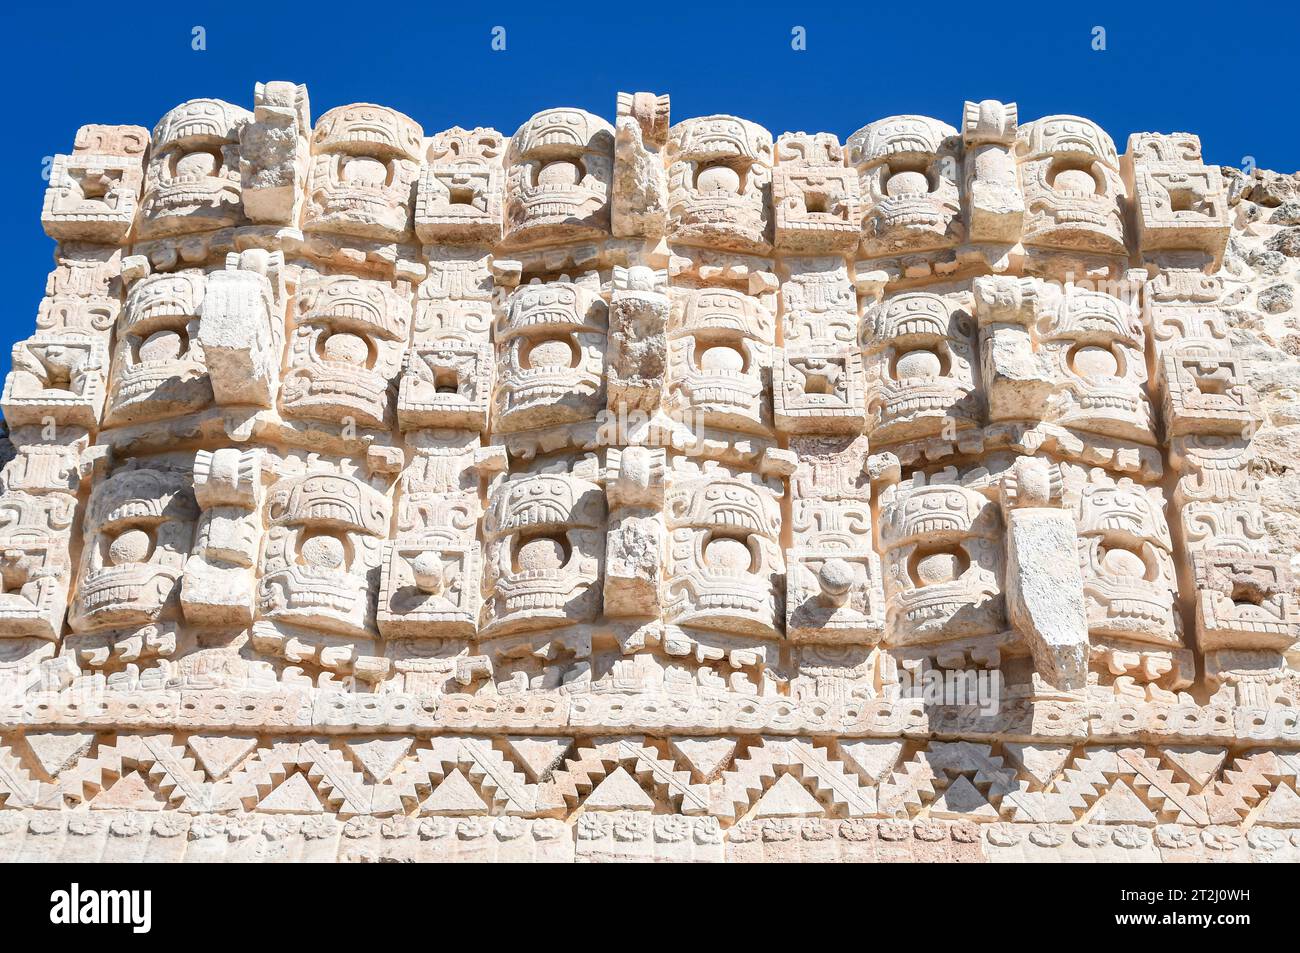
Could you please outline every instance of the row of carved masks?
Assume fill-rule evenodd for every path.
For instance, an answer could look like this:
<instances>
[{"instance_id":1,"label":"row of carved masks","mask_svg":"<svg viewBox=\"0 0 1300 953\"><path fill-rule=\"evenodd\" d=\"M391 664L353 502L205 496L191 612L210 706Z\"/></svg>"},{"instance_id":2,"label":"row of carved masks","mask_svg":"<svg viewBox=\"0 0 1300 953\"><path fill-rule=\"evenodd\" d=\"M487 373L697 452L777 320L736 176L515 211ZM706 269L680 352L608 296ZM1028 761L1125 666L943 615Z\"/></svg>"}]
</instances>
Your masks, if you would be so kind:
<instances>
[{"instance_id":1,"label":"row of carved masks","mask_svg":"<svg viewBox=\"0 0 1300 953\"><path fill-rule=\"evenodd\" d=\"M540 473L508 477L493 485L484 521L483 638L594 621L601 611L601 579L604 555L606 504L603 488L584 479L564 473Z\"/></svg>"},{"instance_id":2,"label":"row of carved masks","mask_svg":"<svg viewBox=\"0 0 1300 953\"><path fill-rule=\"evenodd\" d=\"M254 118L247 110L216 99L195 99L179 105L164 115L154 130L141 203L140 237L150 239L233 226L243 222L239 152L239 129Z\"/></svg>"},{"instance_id":3,"label":"row of carved masks","mask_svg":"<svg viewBox=\"0 0 1300 953\"><path fill-rule=\"evenodd\" d=\"M1078 543L1090 635L1147 643L1181 645L1175 602L1176 583L1170 535L1164 512L1164 497L1159 487L1145 487L1126 478L1116 479L1096 469L1084 479L1080 474L1070 481L1077 485L1069 491L1079 532Z\"/></svg>"},{"instance_id":4,"label":"row of carved masks","mask_svg":"<svg viewBox=\"0 0 1300 953\"><path fill-rule=\"evenodd\" d=\"M262 555L258 594L259 615L267 618L361 638L375 635L375 602L383 545L389 529L390 504L384 495L354 476L324 473L283 478L269 489L267 503L267 532Z\"/></svg>"},{"instance_id":5,"label":"row of carved masks","mask_svg":"<svg viewBox=\"0 0 1300 953\"><path fill-rule=\"evenodd\" d=\"M574 107L546 110L529 119L508 142L493 130L450 129L434 138L422 167L423 131L414 120L388 107L352 103L326 112L315 125L304 227L380 241L410 240L413 220L422 241L493 242L503 234L510 247L599 239L608 235L613 176L614 130L605 120ZM848 162L861 180L861 252L869 258L948 247L964 240L959 191L962 140L953 127L925 116L893 116L871 123L848 138ZM758 125L728 115L689 119L671 128L665 155L669 180L669 235L678 242L765 254L771 247L772 136ZM1124 250L1121 166L1112 140L1091 121L1074 116L1049 116L1020 127L1015 149L1026 207L1025 243L1120 255ZM192 100L168 112L155 129L141 205L141 237L151 239L242 224L239 136L253 114L220 100ZM809 202L819 202L817 186L799 187ZM504 203L500 165L504 150Z\"/></svg>"},{"instance_id":6,"label":"row of carved masks","mask_svg":"<svg viewBox=\"0 0 1300 953\"><path fill-rule=\"evenodd\" d=\"M308 184L308 197L303 228L350 235L378 241L399 241L411 237L412 214L423 144L423 132L418 123L394 109L371 104L353 104L332 109L319 117L312 135L312 161Z\"/></svg>"},{"instance_id":7,"label":"row of carved masks","mask_svg":"<svg viewBox=\"0 0 1300 953\"><path fill-rule=\"evenodd\" d=\"M356 426L383 428L391 426L395 382L401 368L411 321L411 305L406 295L395 290L388 282L342 275L307 277L296 291L294 323L280 403L284 416L323 420L346 425L350 419Z\"/></svg>"},{"instance_id":8,"label":"row of carved masks","mask_svg":"<svg viewBox=\"0 0 1300 953\"><path fill-rule=\"evenodd\" d=\"M1004 560L1001 523L997 504L980 493L957 482L954 471L946 471L930 478L918 473L908 482L889 488L882 498L880 540L884 555L884 578L887 610L887 643L895 645L925 644L1000 633L1007 628L1002 578Z\"/></svg>"},{"instance_id":9,"label":"row of carved masks","mask_svg":"<svg viewBox=\"0 0 1300 953\"><path fill-rule=\"evenodd\" d=\"M410 302L386 282L343 276L318 276L305 279L296 293L296 317L281 396L281 408L286 416L345 422L350 417L358 426L389 427L395 379L400 370L410 324ZM112 426L195 413L214 404L214 390L199 334L208 278L200 271L185 271L142 278L132 287L118 328L105 422ZM263 308L272 322L280 320L266 292Z\"/></svg>"},{"instance_id":10,"label":"row of carved masks","mask_svg":"<svg viewBox=\"0 0 1300 953\"><path fill-rule=\"evenodd\" d=\"M497 353L497 368L493 403L497 430L512 432L592 420L605 408L604 365L609 307L600 296L588 288L570 282L558 281L520 286L510 295L505 315L497 321L494 331Z\"/></svg>"},{"instance_id":11,"label":"row of carved masks","mask_svg":"<svg viewBox=\"0 0 1300 953\"><path fill-rule=\"evenodd\" d=\"M1123 217L1125 198L1117 151L1111 138L1095 123L1073 115L1048 116L1019 127L1015 150L1026 209L1023 234L1023 243L1113 255L1126 255Z\"/></svg>"},{"instance_id":12,"label":"row of carved masks","mask_svg":"<svg viewBox=\"0 0 1300 953\"><path fill-rule=\"evenodd\" d=\"M864 214L861 252L869 258L955 246L965 240L960 194L962 146L957 130L939 121L919 116L897 116L875 121L852 135L847 142L848 160L860 175ZM1025 244L1115 255L1125 255L1123 220L1124 190L1116 148L1107 134L1091 121L1073 116L1048 116L1019 128L1015 150L1026 209L1022 237Z\"/></svg>"},{"instance_id":13,"label":"row of carved masks","mask_svg":"<svg viewBox=\"0 0 1300 953\"><path fill-rule=\"evenodd\" d=\"M736 117L720 115L689 119L670 128L665 157L668 168L669 205L668 232L670 239L684 244L709 245L741 252L764 253L770 250L769 207L773 164L773 142L770 133L758 125Z\"/></svg>"},{"instance_id":14,"label":"row of carved masks","mask_svg":"<svg viewBox=\"0 0 1300 953\"><path fill-rule=\"evenodd\" d=\"M374 599L383 540L388 535L389 505L384 495L356 478L336 473L282 478L268 493L266 534L257 599L261 616L347 635L365 636L374 634ZM76 632L140 625L174 617L182 572L194 542L198 510L187 475L150 469L120 471L94 487L85 518L86 540L70 621Z\"/></svg>"},{"instance_id":15,"label":"row of carved masks","mask_svg":"<svg viewBox=\"0 0 1300 953\"><path fill-rule=\"evenodd\" d=\"M868 259L950 247L966 240L961 211L962 140L957 130L945 123L923 116L893 116L868 124L847 139L848 163L859 175L862 209L860 251ZM668 150L670 197L669 237L682 243L712 245L737 251L764 252L770 247L765 192L772 177L772 139L762 128L731 116L715 116L688 120L673 127ZM1027 208L1023 238L1029 244L1112 254L1124 254L1123 189L1115 146L1106 133L1089 120L1068 116L1049 116L1020 128L1016 151ZM815 200L817 189L802 191Z\"/></svg>"},{"instance_id":16,"label":"row of carved masks","mask_svg":"<svg viewBox=\"0 0 1300 953\"><path fill-rule=\"evenodd\" d=\"M308 200L303 219L304 228L381 241L409 240L423 144L423 130L414 120L390 108L369 104L353 104L332 109L319 118L311 138L312 160L307 186ZM155 128L141 203L141 238L153 239L244 224L241 194L240 133L255 118L250 112L222 101L205 99L186 102L167 113Z\"/></svg>"},{"instance_id":17,"label":"row of carved masks","mask_svg":"<svg viewBox=\"0 0 1300 953\"><path fill-rule=\"evenodd\" d=\"M506 156L505 244L515 246L599 239L609 234L613 176L614 130L605 120L579 109L557 108L540 112L524 123L511 139Z\"/></svg>"},{"instance_id":18,"label":"row of carved masks","mask_svg":"<svg viewBox=\"0 0 1300 953\"><path fill-rule=\"evenodd\" d=\"M680 463L671 476L665 499L665 518L669 536L664 617L669 623L771 638L780 635L783 613L780 581L785 574L781 543L780 485L777 481L708 464L699 469Z\"/></svg>"},{"instance_id":19,"label":"row of carved masks","mask_svg":"<svg viewBox=\"0 0 1300 953\"><path fill-rule=\"evenodd\" d=\"M95 485L85 515L85 536L77 588L70 612L70 623L77 632L146 624L176 615L181 576L193 542L198 510L187 475L152 469L120 471Z\"/></svg>"},{"instance_id":20,"label":"row of carved masks","mask_svg":"<svg viewBox=\"0 0 1300 953\"><path fill-rule=\"evenodd\" d=\"M868 428L875 442L886 443L943 436L953 440L959 431L980 426L982 419L982 408L975 377L975 320L955 298L924 292L909 292L892 296L874 305L865 317L863 346L867 382Z\"/></svg>"},{"instance_id":21,"label":"row of carved masks","mask_svg":"<svg viewBox=\"0 0 1300 953\"><path fill-rule=\"evenodd\" d=\"M411 240L413 221L422 241L495 241L502 236L503 203L507 240L516 245L599 238L608 234L613 171L613 129L604 120L578 109L551 109L533 116L512 138L506 160L506 200L502 201L501 155L506 142L496 130L449 130L433 138L422 178L423 130L413 119L387 107L363 103L338 107L321 115L314 129L303 228L380 241ZM254 120L250 112L217 100L193 100L171 110L156 127L142 201L142 237L150 239L242 224L239 140L241 127Z\"/></svg>"},{"instance_id":22,"label":"row of carved masks","mask_svg":"<svg viewBox=\"0 0 1300 953\"><path fill-rule=\"evenodd\" d=\"M847 142L849 163L859 173L864 210L861 253L872 258L906 252L941 248L959 243L964 236L960 213L959 178L961 140L956 130L947 124L922 116L896 116L873 122L851 135Z\"/></svg>"},{"instance_id":23,"label":"row of carved masks","mask_svg":"<svg viewBox=\"0 0 1300 953\"><path fill-rule=\"evenodd\" d=\"M669 357L666 408L683 420L689 414L698 414L705 426L763 434L771 430L771 372L775 335L775 318L758 299L733 290L715 288L694 290L675 300L668 330Z\"/></svg>"}]
</instances>

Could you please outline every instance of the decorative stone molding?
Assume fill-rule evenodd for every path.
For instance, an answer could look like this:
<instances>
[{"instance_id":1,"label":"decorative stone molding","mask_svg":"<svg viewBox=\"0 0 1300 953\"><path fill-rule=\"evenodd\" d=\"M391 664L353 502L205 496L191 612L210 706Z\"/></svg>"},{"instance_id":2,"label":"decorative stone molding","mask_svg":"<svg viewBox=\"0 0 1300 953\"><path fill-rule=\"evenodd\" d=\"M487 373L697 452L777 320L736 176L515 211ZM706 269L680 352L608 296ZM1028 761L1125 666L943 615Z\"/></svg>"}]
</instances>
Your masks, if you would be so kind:
<instances>
[{"instance_id":1,"label":"decorative stone molding","mask_svg":"<svg viewBox=\"0 0 1300 953\"><path fill-rule=\"evenodd\" d=\"M434 132L388 107L352 103L313 117L305 86L257 83L251 111L211 99L180 104L153 129L87 125L53 167L41 222L59 246L33 336L17 344L1 399L14 451L0 482L0 858L23 860L709 860L1300 860L1300 630L1294 581L1300 564L1295 445L1295 229L1277 178L1206 167L1195 135L1135 133L1121 156L1107 132L1077 116L1022 120L1014 103L966 102L957 125L914 115L872 121L852 135L770 131L730 115L672 121L667 95L619 93L613 122L575 108L540 111L509 137L485 127Z\"/></svg>"}]
</instances>

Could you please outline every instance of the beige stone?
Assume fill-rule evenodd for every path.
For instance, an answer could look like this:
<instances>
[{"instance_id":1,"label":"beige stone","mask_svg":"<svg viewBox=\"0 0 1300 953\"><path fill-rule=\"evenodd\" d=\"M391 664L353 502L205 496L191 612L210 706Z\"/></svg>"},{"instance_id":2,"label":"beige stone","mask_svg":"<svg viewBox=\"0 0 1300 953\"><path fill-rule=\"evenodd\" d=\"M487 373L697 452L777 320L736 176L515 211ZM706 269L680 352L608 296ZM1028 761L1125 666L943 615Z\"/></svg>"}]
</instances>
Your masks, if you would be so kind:
<instances>
[{"instance_id":1,"label":"beige stone","mask_svg":"<svg viewBox=\"0 0 1300 953\"><path fill-rule=\"evenodd\" d=\"M17 342L1 399L13 456L0 472L0 858L22 860L957 861L1300 860L1299 617L1300 425L1291 177L1207 167L1194 134L1134 133L1123 156L1096 123L1066 114L1023 122L1016 104L970 100L950 123L911 114L870 121L855 133L771 132L734 115L673 119L667 94L619 93L607 119L570 107L540 110L509 137L486 125L433 132L391 108L359 102L313 114L303 85L256 83L251 110L208 98L180 104L154 127L85 125L52 167L41 223L58 245L33 333Z\"/></svg>"}]
</instances>

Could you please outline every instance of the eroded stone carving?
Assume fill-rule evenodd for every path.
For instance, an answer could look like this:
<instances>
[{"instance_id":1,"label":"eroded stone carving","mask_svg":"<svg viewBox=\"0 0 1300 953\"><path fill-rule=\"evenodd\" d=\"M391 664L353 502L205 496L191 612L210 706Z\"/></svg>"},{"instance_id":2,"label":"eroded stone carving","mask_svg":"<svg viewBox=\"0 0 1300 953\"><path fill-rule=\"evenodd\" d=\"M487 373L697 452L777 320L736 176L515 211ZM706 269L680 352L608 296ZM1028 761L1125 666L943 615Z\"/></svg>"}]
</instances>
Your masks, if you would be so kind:
<instances>
[{"instance_id":1,"label":"eroded stone carving","mask_svg":"<svg viewBox=\"0 0 1300 953\"><path fill-rule=\"evenodd\" d=\"M1015 103L965 102L959 126L910 114L871 122L852 135L768 131L731 115L671 121L667 95L619 93L613 124L576 108L542 110L509 138L484 125L435 133L388 107L355 103L312 116L305 86L269 81L253 88L252 111L211 99L180 104L155 127L85 126L53 165L41 221L58 244L33 334L19 341L1 399L13 453L0 475L0 858L42 852L28 830L74 829L79 844L151 812L150 858L242 859L245 840L220 834L233 824L301 859L930 859L1127 857L1158 850L1295 859L1300 535L1294 500L1295 359L1274 346L1294 324L1287 182L1205 166L1195 135L1135 133L1122 157L1096 123L1068 115L1023 122Z\"/></svg>"}]
</instances>

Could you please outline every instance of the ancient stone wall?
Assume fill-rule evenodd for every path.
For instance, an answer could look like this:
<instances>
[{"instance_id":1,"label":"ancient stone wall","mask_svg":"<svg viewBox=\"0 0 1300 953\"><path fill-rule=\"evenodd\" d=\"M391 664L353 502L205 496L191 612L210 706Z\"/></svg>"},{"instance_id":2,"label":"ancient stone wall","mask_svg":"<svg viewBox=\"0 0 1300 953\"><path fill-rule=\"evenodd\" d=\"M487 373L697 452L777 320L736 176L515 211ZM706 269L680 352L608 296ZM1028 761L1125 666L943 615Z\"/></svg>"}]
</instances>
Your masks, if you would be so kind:
<instances>
[{"instance_id":1,"label":"ancient stone wall","mask_svg":"<svg viewBox=\"0 0 1300 953\"><path fill-rule=\"evenodd\" d=\"M58 247L33 335L17 344L1 401L13 446L0 497L0 857L27 859L1102 859L1300 858L1300 684L1293 572L1300 557L1300 378L1294 304L1300 225L1297 181L1206 166L1196 135L1135 133L1121 155L1106 131L1073 115L1020 122L1015 104L966 102L957 125L914 115L880 119L849 135L771 132L731 115L670 121L668 96L618 94L615 123L571 107L541 111L509 137L489 127L435 133L383 105L343 105L313 119L304 86L257 83L252 111L213 99L182 103L155 126L86 126L52 167L42 220Z\"/></svg>"}]
</instances>

